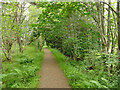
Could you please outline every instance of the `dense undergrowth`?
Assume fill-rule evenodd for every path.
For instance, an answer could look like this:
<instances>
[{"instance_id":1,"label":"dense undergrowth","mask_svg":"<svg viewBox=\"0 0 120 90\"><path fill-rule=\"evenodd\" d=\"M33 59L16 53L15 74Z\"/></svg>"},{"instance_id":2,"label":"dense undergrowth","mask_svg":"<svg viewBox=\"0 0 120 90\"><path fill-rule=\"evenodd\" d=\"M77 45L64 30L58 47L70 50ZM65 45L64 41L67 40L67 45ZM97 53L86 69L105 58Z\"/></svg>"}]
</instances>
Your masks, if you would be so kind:
<instances>
[{"instance_id":1,"label":"dense undergrowth","mask_svg":"<svg viewBox=\"0 0 120 90\"><path fill-rule=\"evenodd\" d=\"M35 46L30 45L32 46L27 46L26 49L23 54L21 54L17 52L16 52L12 55L12 59L11 62L5 61L2 63L2 88L36 88L38 86L40 77L39 77L38 73L40 70L43 58L44 53L43 49L42 51L37 53L36 50Z\"/></svg>"},{"instance_id":2,"label":"dense undergrowth","mask_svg":"<svg viewBox=\"0 0 120 90\"><path fill-rule=\"evenodd\" d=\"M60 64L59 64L62 69L67 77L68 77L70 86L73 88L117 88L118 86L118 76L117 72L118 74L117 65L117 59L116 57L111 55L110 57L108 54L108 56L105 54L101 54L96 51L92 51L86 54L85 59L81 61L78 61L72 60L68 57L65 56L57 50L55 49L50 49L53 54L54 55L56 59ZM104 61L103 63L103 59L104 57Z\"/></svg>"}]
</instances>

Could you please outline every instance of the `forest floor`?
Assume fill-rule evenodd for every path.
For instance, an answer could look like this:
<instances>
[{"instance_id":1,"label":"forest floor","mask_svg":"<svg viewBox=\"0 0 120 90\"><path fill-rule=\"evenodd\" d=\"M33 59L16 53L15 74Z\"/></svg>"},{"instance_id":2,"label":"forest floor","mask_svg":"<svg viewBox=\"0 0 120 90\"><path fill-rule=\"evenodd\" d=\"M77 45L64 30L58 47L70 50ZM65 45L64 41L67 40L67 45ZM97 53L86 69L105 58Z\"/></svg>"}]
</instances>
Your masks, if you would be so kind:
<instances>
[{"instance_id":1,"label":"forest floor","mask_svg":"<svg viewBox=\"0 0 120 90\"><path fill-rule=\"evenodd\" d=\"M44 56L42 67L41 72L38 74L41 76L40 81L39 88L70 88L69 83L68 85L68 80L64 75L64 74L60 68L59 69L58 63L55 59L51 52L46 48L44 48L45 55Z\"/></svg>"}]
</instances>

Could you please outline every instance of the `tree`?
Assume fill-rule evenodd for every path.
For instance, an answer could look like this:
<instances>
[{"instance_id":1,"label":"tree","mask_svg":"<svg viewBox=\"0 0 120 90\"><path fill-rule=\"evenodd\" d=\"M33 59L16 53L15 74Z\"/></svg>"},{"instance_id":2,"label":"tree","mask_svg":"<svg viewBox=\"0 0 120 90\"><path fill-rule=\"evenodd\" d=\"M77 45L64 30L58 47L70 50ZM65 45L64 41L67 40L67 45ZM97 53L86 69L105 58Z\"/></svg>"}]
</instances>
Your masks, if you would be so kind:
<instances>
[{"instance_id":1,"label":"tree","mask_svg":"<svg viewBox=\"0 0 120 90\"><path fill-rule=\"evenodd\" d=\"M2 29L2 38L3 46L2 44L3 48L2 49L8 61L9 60L11 59L11 49L14 43L15 44L16 44L16 40L19 46L19 50L22 54L23 50L23 46L22 41L24 38L24 34L25 36L27 32L26 32L28 28L24 25L26 25L24 22L26 18L25 12L26 10L26 4L25 2L19 3L21 2L13 2L7 3L9 2L3 2L2 17L2 23L4 22Z\"/></svg>"},{"instance_id":2,"label":"tree","mask_svg":"<svg viewBox=\"0 0 120 90\"><path fill-rule=\"evenodd\" d=\"M119 54L119 62L120 60L120 0L118 0L117 3L117 20L118 32L118 42Z\"/></svg>"},{"instance_id":3,"label":"tree","mask_svg":"<svg viewBox=\"0 0 120 90\"><path fill-rule=\"evenodd\" d=\"M9 12L9 10L14 10L14 8L12 7L9 6L11 5L5 6L7 5L2 5L2 24L4 21L4 24L2 26L2 48L3 52L5 55L6 58L8 58L6 59L10 61L11 57L11 49L13 44L15 40L15 34L14 30L16 29L14 27L15 23L14 25L15 20L15 16L14 18L13 13Z\"/></svg>"},{"instance_id":4,"label":"tree","mask_svg":"<svg viewBox=\"0 0 120 90\"><path fill-rule=\"evenodd\" d=\"M120 0L117 0L117 11L118 15L117 16L117 20L118 32L118 48L119 50L118 55L119 60L118 64L119 62L118 66L119 64L118 68L120 68ZM118 85L119 87L117 88L120 88L120 75L118 78ZM120 69L119 72L118 74L120 74Z\"/></svg>"}]
</instances>

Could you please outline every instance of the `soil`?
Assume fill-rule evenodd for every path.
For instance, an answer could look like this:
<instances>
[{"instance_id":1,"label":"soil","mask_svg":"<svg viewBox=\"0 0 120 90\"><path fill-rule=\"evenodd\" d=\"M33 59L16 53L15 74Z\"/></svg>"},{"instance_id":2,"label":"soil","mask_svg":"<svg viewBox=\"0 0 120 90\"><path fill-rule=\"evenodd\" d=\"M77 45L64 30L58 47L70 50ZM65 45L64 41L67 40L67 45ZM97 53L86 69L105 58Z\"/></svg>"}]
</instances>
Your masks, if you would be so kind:
<instances>
[{"instance_id":1,"label":"soil","mask_svg":"<svg viewBox=\"0 0 120 90\"><path fill-rule=\"evenodd\" d=\"M46 48L44 48L44 52L45 52L44 58L41 71L39 74L41 76L40 81L39 88L70 88L69 83L68 85L68 80L65 76L61 69L59 68L58 63L55 59L55 58L50 51L51 50L49 50Z\"/></svg>"}]
</instances>

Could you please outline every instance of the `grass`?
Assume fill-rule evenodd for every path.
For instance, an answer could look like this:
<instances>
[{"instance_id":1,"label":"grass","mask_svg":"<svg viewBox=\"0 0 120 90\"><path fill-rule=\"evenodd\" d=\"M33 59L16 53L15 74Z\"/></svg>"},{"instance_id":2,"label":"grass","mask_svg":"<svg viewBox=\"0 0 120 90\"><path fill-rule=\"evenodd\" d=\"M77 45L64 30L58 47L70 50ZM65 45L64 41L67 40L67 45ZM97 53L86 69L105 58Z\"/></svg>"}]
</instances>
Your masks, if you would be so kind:
<instances>
[{"instance_id":1,"label":"grass","mask_svg":"<svg viewBox=\"0 0 120 90\"><path fill-rule=\"evenodd\" d=\"M51 52L52 52L56 59L59 63L60 68L62 69L69 80L69 85L73 88L117 88L117 76L115 75L110 76L112 77L108 77L108 72L102 71L104 70L99 68L102 68L98 66L96 66L96 69L88 69L89 64L85 63L89 60L79 61L71 60L71 59L65 56L60 52L56 49L53 49L49 48ZM98 63L97 60L96 63ZM105 67L103 67L102 65L103 69ZM111 79L111 81L108 80ZM91 55L90 58L92 57Z\"/></svg>"},{"instance_id":2,"label":"grass","mask_svg":"<svg viewBox=\"0 0 120 90\"><path fill-rule=\"evenodd\" d=\"M52 52L56 59L59 64L60 68L64 71L64 73L69 80L69 85L73 88L117 88L117 75L113 74L115 73L115 70L114 71L114 73L111 73L103 70L105 68L102 64L100 68L99 62L103 61L102 57L99 55L95 55L94 52L91 53L85 57L85 60L81 61L77 61L73 60L70 58L65 56L60 52L56 49L53 49L46 46L44 46L44 48L48 48ZM12 56L12 60L11 62L5 61L2 64L3 67L2 72L3 73L2 78L2 83L3 83L2 87L5 88L36 88L38 87L40 76L39 78L38 72L40 71L44 54L44 53L43 49L42 52L36 52L36 50L35 46L31 45L26 47L23 54L20 54L18 51L13 54ZM108 58L107 55L105 60L109 63L107 65L112 61L112 65L116 65L116 63L113 63L117 59L112 57ZM95 69L91 69L87 68L92 64L89 64L89 61L94 61L95 63ZM108 77L109 73L114 75L109 76ZM113 68L114 69L115 69L115 67Z\"/></svg>"},{"instance_id":3,"label":"grass","mask_svg":"<svg viewBox=\"0 0 120 90\"><path fill-rule=\"evenodd\" d=\"M5 61L2 63L3 70L2 68L2 84L3 82L2 87L5 88L37 88L39 83L40 75L39 77L38 73L40 70L42 65L43 55L44 57L44 53L43 49L41 52L36 52L36 50L35 46L31 45L30 46L26 46L25 50L24 50L23 54L22 54L17 51L12 55L12 59L11 62Z\"/></svg>"}]
</instances>

